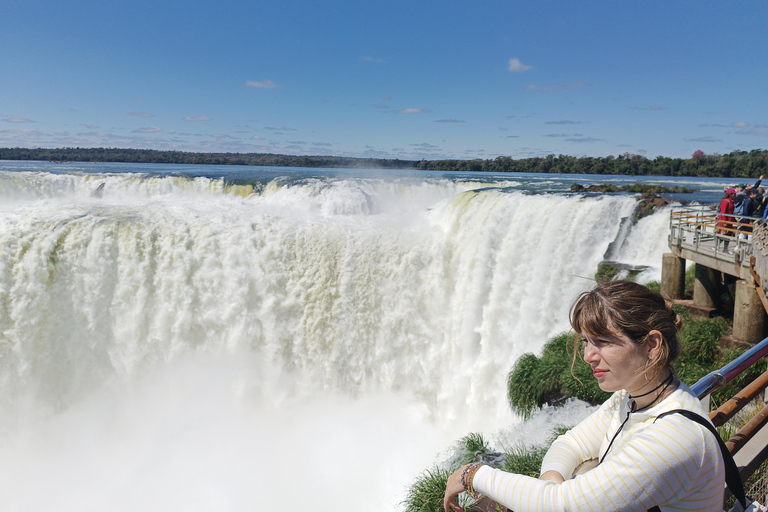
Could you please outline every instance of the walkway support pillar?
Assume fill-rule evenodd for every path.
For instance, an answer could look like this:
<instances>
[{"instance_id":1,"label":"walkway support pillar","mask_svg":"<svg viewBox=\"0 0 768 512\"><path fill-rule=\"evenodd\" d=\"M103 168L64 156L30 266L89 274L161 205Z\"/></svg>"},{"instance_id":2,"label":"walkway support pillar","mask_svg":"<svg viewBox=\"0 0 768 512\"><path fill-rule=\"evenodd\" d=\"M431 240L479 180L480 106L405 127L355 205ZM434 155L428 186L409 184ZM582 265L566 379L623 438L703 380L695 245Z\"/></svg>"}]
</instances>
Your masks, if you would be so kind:
<instances>
[{"instance_id":1,"label":"walkway support pillar","mask_svg":"<svg viewBox=\"0 0 768 512\"><path fill-rule=\"evenodd\" d=\"M664 253L662 259L661 285L660 290L668 299L683 299L685 291L685 271L686 259L678 257L671 253Z\"/></svg>"},{"instance_id":2,"label":"walkway support pillar","mask_svg":"<svg viewBox=\"0 0 768 512\"><path fill-rule=\"evenodd\" d=\"M738 340L756 344L764 338L766 323L766 312L756 291L753 283L742 280L738 280L736 284L733 324L733 337Z\"/></svg>"},{"instance_id":3,"label":"walkway support pillar","mask_svg":"<svg viewBox=\"0 0 768 512\"><path fill-rule=\"evenodd\" d=\"M694 305L703 308L717 308L719 304L720 290L720 272L713 269L697 263L695 266L695 277L693 299L694 297Z\"/></svg>"}]
</instances>

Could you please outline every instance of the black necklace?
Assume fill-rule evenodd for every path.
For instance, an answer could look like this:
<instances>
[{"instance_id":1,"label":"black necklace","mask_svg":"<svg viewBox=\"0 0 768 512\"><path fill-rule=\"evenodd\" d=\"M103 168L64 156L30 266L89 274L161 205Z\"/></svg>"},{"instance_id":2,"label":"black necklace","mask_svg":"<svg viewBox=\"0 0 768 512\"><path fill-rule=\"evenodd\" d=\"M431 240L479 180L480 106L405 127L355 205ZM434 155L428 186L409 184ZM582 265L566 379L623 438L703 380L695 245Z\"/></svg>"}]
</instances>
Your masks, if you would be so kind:
<instances>
[{"instance_id":1,"label":"black necklace","mask_svg":"<svg viewBox=\"0 0 768 512\"><path fill-rule=\"evenodd\" d=\"M674 377L671 371L669 376L657 386L651 390L643 394L635 396L628 394L630 409L631 412L638 412L648 408L652 406L663 394L669 386L674 381ZM656 391L663 386L663 388L658 397L646 406L641 409L635 409L637 405L636 400L637 398L641 398L650 394Z\"/></svg>"},{"instance_id":2,"label":"black necklace","mask_svg":"<svg viewBox=\"0 0 768 512\"><path fill-rule=\"evenodd\" d=\"M610 442L605 452L598 462L601 463L611 449L613 443L628 421L632 412L638 412L646 409L652 406L673 382L674 377L671 371L669 377L652 390L636 397L628 394L629 398L629 403L630 409L627 413L626 417L617 430ZM652 393L662 387L663 385L664 387L657 397L649 404L641 409L635 409L636 405L635 398L640 398Z\"/></svg>"}]
</instances>

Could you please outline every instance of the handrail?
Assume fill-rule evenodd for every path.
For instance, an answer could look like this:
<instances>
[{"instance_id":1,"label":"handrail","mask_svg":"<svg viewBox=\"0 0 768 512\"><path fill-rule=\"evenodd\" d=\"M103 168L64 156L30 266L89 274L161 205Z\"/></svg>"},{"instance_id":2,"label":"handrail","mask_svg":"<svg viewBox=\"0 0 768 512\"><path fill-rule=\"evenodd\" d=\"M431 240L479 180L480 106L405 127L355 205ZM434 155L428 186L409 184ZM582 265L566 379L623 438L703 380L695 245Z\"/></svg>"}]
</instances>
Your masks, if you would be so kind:
<instances>
[{"instance_id":1,"label":"handrail","mask_svg":"<svg viewBox=\"0 0 768 512\"><path fill-rule=\"evenodd\" d=\"M712 257L722 265L717 269L741 278L749 264L749 259L752 253L752 234L764 226L765 219L756 217L738 216L734 214L721 214L714 205L673 206L670 215L670 246L674 252L689 251ZM732 261L736 266L729 265Z\"/></svg>"},{"instance_id":2,"label":"handrail","mask_svg":"<svg viewBox=\"0 0 768 512\"><path fill-rule=\"evenodd\" d=\"M731 362L720 369L714 371L702 378L690 388L700 399L707 395L717 387L724 386L753 364L768 354L768 337L758 343Z\"/></svg>"},{"instance_id":3,"label":"handrail","mask_svg":"<svg viewBox=\"0 0 768 512\"><path fill-rule=\"evenodd\" d=\"M768 371L766 371L731 398L721 405L715 410L710 412L710 418L716 426L721 426L738 413L744 405L748 403L754 399L768 387Z\"/></svg>"}]
</instances>

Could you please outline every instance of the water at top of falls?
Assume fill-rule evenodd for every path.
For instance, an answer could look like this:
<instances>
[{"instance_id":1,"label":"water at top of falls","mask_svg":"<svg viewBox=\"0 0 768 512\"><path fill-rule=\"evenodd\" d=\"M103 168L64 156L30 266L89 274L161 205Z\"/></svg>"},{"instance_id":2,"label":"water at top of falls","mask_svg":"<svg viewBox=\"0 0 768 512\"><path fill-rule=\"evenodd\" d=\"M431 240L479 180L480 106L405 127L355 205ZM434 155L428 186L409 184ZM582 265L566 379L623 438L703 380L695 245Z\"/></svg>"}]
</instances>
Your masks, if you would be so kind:
<instances>
[{"instance_id":1,"label":"water at top of falls","mask_svg":"<svg viewBox=\"0 0 768 512\"><path fill-rule=\"evenodd\" d=\"M181 505L191 510L240 510L304 499L315 509L339 509L339 497L364 498L372 510L394 510L408 481L432 463L439 452L470 430L493 432L517 422L506 405L505 375L524 352L537 352L550 336L567 329L567 311L575 295L592 286L594 271L637 201L630 195L579 195L566 192L575 177L287 169L213 169L197 166L147 166L2 162L0 169L0 414L0 488L18 510L58 508L68 495L73 509L164 510ZM618 241L618 259L658 268L666 245L666 212L645 218ZM51 492L35 492L42 481Z\"/></svg>"}]
</instances>

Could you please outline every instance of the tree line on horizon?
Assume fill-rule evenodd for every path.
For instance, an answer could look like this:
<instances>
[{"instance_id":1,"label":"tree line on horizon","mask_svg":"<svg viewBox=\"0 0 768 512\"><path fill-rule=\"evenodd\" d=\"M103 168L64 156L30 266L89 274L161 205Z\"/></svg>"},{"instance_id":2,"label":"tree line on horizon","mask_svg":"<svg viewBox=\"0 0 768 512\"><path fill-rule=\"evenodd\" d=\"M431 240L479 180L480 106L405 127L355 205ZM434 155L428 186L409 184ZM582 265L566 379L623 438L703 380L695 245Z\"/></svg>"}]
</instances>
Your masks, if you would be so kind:
<instances>
[{"instance_id":1,"label":"tree line on horizon","mask_svg":"<svg viewBox=\"0 0 768 512\"><path fill-rule=\"evenodd\" d=\"M749 151L738 150L725 154L706 154L697 150L690 159L674 158L659 156L651 160L641 155L627 153L618 156L594 157L578 157L563 155L515 159L504 155L493 159L408 160L325 156L301 156L259 153L202 153L140 149L102 148L0 148L0 160L35 160L59 162L108 162L216 165L277 166L324 168L408 169L434 171L547 173L670 176L728 177L746 179L768 173L768 150L756 149Z\"/></svg>"}]
</instances>

